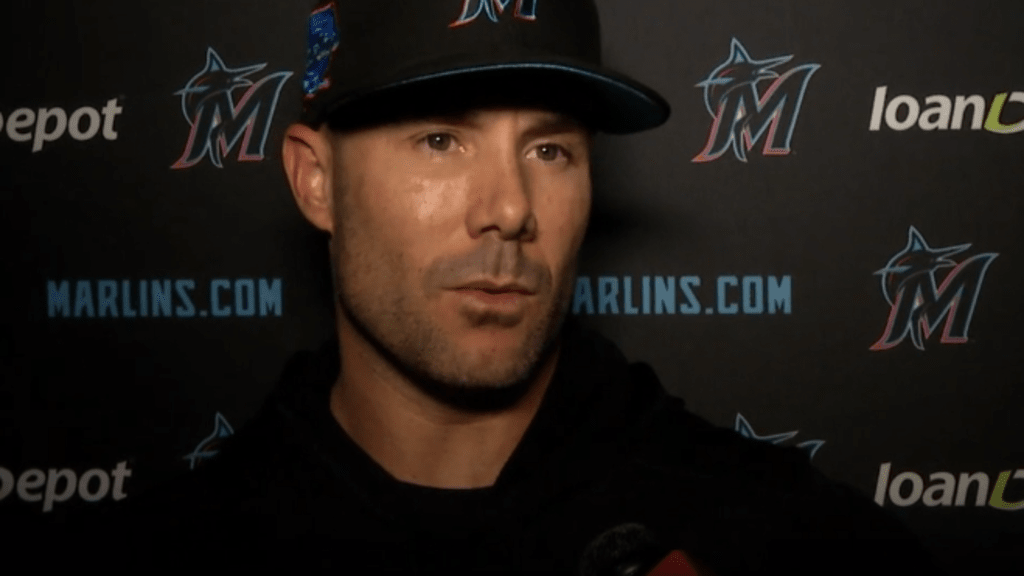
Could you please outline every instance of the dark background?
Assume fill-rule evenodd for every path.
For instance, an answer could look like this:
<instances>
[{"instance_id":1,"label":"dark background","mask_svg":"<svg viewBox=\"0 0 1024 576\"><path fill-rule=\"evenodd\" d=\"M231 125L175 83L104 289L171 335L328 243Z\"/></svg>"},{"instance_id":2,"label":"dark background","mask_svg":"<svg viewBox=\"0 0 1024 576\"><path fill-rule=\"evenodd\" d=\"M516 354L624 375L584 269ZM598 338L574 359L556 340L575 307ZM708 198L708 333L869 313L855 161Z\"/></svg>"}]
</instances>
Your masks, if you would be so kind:
<instances>
[{"instance_id":1,"label":"dark background","mask_svg":"<svg viewBox=\"0 0 1024 576\"><path fill-rule=\"evenodd\" d=\"M595 209L580 271L597 288L599 276L631 277L638 305L641 276L700 276L699 302L715 314L626 315L621 294L618 313L579 316L616 341L630 358L650 362L670 391L686 399L692 411L729 428L741 413L760 436L799 430L789 444L825 440L812 461L826 474L874 496L881 463L892 462L892 476L912 470L930 487L932 473L986 473L993 486L1000 471L1024 469L1019 411L1023 405L1020 286L1024 135L974 130L868 129L876 86L888 86L888 99L907 93L923 105L929 95L982 95L988 107L998 92L1024 92L1021 29L1024 6L1017 2L747 1L600 0L607 63L657 88L674 107L670 122L650 133L600 139L595 161ZM325 239L300 218L284 180L279 151L283 129L298 116L307 10L305 1L35 2L11 2L1 25L5 81L0 89L4 268L0 464L16 481L28 469L112 470L122 460L133 471L122 487L129 497L189 468L187 457L211 432L218 412L237 429L255 412L291 353L317 346L332 330ZM777 72L802 64L820 64L805 92L788 155L762 155L763 137L740 162L731 151L708 163L691 162L707 142L712 121L698 85L726 60L735 37L755 60L793 55ZM966 343L943 343L939 328L918 351L908 339L886 351L869 350L882 335L890 310L874 273L905 247L911 225L935 248L972 244L952 259L997 252L980 287ZM236 145L218 169L207 158L188 169L171 170L190 134L178 93L203 67L210 47L232 68L266 63L251 79L293 70L276 105L263 161L240 162ZM281 279L281 313L253 317L50 318L47 283L97 280L194 279L196 310L205 309L211 279ZM1024 512L974 505L973 489L965 506L885 505L900 514L945 563L968 574L1017 570L1024 559ZM76 141L67 134L37 150L8 136L7 122L15 109L102 107L113 98L123 110L113 121L118 138ZM714 309L718 276L791 276L791 313L722 315ZM0 472L0 515L5 525L47 524L98 505L73 495L44 512L42 502L25 502ZM1006 103L1001 119L1007 125L1024 119L1024 103ZM1024 472L1004 492L1006 502L1024 501Z\"/></svg>"}]
</instances>

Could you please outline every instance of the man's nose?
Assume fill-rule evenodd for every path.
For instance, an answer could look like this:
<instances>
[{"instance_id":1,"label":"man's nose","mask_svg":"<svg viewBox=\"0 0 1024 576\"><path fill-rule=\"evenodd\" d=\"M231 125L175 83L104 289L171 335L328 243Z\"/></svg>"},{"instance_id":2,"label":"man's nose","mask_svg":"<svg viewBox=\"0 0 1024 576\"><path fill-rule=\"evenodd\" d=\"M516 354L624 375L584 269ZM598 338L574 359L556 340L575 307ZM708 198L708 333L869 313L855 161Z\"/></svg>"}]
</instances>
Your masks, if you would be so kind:
<instances>
[{"instance_id":1,"label":"man's nose","mask_svg":"<svg viewBox=\"0 0 1024 576\"><path fill-rule=\"evenodd\" d=\"M526 169L521 160L511 155L502 155L502 158L492 157L489 162L482 163L477 168L474 180L475 193L467 214L467 226L470 236L475 238L489 232L495 232L503 240L529 241L535 239L537 224L533 208L532 190Z\"/></svg>"}]
</instances>

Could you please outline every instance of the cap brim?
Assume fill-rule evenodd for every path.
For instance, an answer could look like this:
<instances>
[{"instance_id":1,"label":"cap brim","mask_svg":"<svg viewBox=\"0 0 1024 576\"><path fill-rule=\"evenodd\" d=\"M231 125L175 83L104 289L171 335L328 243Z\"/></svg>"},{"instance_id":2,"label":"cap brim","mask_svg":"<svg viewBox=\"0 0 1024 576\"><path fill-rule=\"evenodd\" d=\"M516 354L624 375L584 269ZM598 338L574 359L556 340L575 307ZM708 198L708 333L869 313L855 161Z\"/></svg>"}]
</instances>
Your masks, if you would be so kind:
<instances>
[{"instance_id":1,"label":"cap brim","mask_svg":"<svg viewBox=\"0 0 1024 576\"><path fill-rule=\"evenodd\" d=\"M439 108L455 109L485 104L503 104L548 107L576 117L595 130L615 134L626 134L654 128L664 123L670 115L670 105L654 90L621 74L571 63L551 62L500 62L457 66L437 66L434 71L424 71L375 87L354 92L329 104L323 114L329 122L341 124L371 122L377 118L399 115L415 115Z\"/></svg>"}]
</instances>

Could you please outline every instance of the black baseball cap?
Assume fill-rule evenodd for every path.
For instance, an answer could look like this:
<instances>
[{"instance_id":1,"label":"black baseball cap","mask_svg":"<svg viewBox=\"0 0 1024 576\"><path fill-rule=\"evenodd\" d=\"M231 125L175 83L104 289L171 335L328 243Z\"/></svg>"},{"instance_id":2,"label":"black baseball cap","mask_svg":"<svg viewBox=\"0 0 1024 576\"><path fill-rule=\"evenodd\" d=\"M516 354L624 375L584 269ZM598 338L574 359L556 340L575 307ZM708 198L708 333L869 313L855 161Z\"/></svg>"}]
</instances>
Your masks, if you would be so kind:
<instances>
[{"instance_id":1,"label":"black baseball cap","mask_svg":"<svg viewBox=\"0 0 1024 576\"><path fill-rule=\"evenodd\" d=\"M467 97L497 102L544 105L569 113L595 129L611 133L631 133L662 125L671 113L668 103L654 90L626 76L603 67L601 60L600 24L594 0L332 0L319 2L310 15L306 72L303 81L304 103L301 121L315 127L326 121L355 121L380 113L409 113L419 106L460 105Z\"/></svg>"}]
</instances>

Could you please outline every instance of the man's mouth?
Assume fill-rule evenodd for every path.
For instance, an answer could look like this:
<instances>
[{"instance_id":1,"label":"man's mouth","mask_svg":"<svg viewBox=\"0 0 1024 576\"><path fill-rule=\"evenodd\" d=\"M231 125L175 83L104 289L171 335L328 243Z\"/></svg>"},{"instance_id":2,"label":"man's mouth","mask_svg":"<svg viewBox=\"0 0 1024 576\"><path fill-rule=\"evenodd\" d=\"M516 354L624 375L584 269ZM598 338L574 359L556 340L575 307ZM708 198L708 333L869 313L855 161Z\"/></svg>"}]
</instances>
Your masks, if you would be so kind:
<instances>
[{"instance_id":1,"label":"man's mouth","mask_svg":"<svg viewBox=\"0 0 1024 576\"><path fill-rule=\"evenodd\" d=\"M481 280L461 284L453 288L453 292L460 296L465 312L475 317L479 315L483 317L491 318L500 324L515 325L525 313L528 302L535 296L535 291L520 283L514 282L497 282L489 280Z\"/></svg>"},{"instance_id":2,"label":"man's mouth","mask_svg":"<svg viewBox=\"0 0 1024 576\"><path fill-rule=\"evenodd\" d=\"M530 296L534 295L535 291L528 287L516 282L504 282L504 283L486 280L479 280L456 286L455 290L459 291L478 292L490 295L509 295Z\"/></svg>"}]
</instances>

